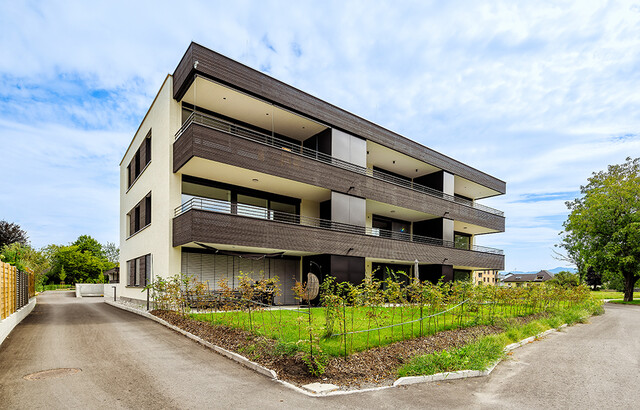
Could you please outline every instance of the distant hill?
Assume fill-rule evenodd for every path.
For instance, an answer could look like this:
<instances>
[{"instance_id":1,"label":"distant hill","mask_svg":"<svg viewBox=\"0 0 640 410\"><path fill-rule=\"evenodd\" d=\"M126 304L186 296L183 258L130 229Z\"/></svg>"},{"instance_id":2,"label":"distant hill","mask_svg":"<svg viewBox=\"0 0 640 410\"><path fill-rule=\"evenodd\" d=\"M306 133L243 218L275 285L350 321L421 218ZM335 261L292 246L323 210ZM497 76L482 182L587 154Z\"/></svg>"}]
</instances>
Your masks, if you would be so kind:
<instances>
[{"instance_id":1,"label":"distant hill","mask_svg":"<svg viewBox=\"0 0 640 410\"><path fill-rule=\"evenodd\" d=\"M541 269L533 271L502 271L498 273L503 274L507 274L511 273L518 274L531 274L539 272L541 270L546 270L551 273L556 274L562 271L567 271L573 273L577 273L577 269L575 268L563 267L555 267L557 268L549 269Z\"/></svg>"}]
</instances>

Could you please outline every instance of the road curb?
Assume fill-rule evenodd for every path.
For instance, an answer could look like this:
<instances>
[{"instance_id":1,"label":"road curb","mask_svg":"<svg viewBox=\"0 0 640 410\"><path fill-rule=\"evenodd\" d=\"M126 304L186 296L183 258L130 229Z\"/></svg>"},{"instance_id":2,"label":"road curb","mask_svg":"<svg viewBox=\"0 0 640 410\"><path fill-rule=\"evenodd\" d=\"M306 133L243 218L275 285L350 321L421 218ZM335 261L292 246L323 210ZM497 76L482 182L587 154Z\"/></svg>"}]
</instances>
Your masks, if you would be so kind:
<instances>
[{"instance_id":1,"label":"road curb","mask_svg":"<svg viewBox=\"0 0 640 410\"><path fill-rule=\"evenodd\" d=\"M145 311L108 300L104 300L107 304L142 316L157 322L207 347L228 358L293 390L299 393L312 397L323 397L377 391L395 387L424 383L488 376L503 359L500 359L484 370L464 370L440 373L430 375L401 377L395 380L393 385L354 390L342 390L316 393L277 378L277 373L236 353L232 352L213 344ZM557 328L551 329L509 345L504 348L505 355L513 350L563 328L567 327L566 323Z\"/></svg>"}]
</instances>

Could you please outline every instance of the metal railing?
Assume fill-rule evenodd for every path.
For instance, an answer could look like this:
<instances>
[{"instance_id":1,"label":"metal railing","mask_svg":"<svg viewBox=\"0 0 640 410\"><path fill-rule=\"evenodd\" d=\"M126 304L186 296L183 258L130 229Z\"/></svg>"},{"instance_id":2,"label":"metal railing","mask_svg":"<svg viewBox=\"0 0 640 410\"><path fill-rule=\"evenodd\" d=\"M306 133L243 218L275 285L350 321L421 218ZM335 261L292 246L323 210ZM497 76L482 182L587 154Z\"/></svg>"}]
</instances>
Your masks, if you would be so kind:
<instances>
[{"instance_id":1,"label":"metal railing","mask_svg":"<svg viewBox=\"0 0 640 410\"><path fill-rule=\"evenodd\" d=\"M300 143L295 143L280 138L243 127L228 121L205 114L193 112L178 131L174 140L178 140L191 123L196 123L200 125L214 129L290 152L294 154L315 160L400 186L419 192L470 207L499 216L505 216L502 211L462 198L447 194L439 190L418 184L408 179L398 177L379 170L374 170L344 161L322 152L305 147Z\"/></svg>"},{"instance_id":2,"label":"metal railing","mask_svg":"<svg viewBox=\"0 0 640 410\"><path fill-rule=\"evenodd\" d=\"M466 247L459 247L452 241L411 234L406 232L399 232L376 228L360 226L312 217L272 210L266 208L250 205L200 197L193 197L174 209L174 216L176 217L193 209L218 213L235 215L284 223L311 227L346 233L380 237L395 240L418 243L436 246L481 252L499 255L504 255L502 250L474 245Z\"/></svg>"}]
</instances>

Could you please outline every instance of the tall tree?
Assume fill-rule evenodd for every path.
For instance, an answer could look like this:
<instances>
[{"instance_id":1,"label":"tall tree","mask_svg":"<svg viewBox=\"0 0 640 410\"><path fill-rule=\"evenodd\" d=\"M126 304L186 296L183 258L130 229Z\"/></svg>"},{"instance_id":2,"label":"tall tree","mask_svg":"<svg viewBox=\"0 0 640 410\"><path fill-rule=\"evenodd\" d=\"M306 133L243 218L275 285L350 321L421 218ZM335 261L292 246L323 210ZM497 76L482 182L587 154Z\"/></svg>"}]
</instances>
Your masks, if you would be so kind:
<instances>
[{"instance_id":1,"label":"tall tree","mask_svg":"<svg viewBox=\"0 0 640 410\"><path fill-rule=\"evenodd\" d=\"M110 262L117 264L119 263L119 249L114 242L106 242L102 247L103 253L105 258Z\"/></svg>"},{"instance_id":2,"label":"tall tree","mask_svg":"<svg viewBox=\"0 0 640 410\"><path fill-rule=\"evenodd\" d=\"M81 235L70 245L74 245L78 247L78 251L83 252L88 252L92 255L98 257L104 257L103 246L95 239L89 235Z\"/></svg>"},{"instance_id":3,"label":"tall tree","mask_svg":"<svg viewBox=\"0 0 640 410\"><path fill-rule=\"evenodd\" d=\"M17 242L23 244L27 244L28 237L25 231L20 228L20 226L14 223L10 223L4 220L0 220L0 249L4 248L4 246L12 244Z\"/></svg>"},{"instance_id":4,"label":"tall tree","mask_svg":"<svg viewBox=\"0 0 640 410\"><path fill-rule=\"evenodd\" d=\"M581 197L567 203L570 213L564 227L562 246L569 252L577 252L586 264L607 275L621 274L624 279L624 301L632 301L635 283L640 279L640 158L632 159L628 157L625 163L617 165L610 165L607 170L595 173L589 178L586 186L581 186Z\"/></svg>"}]
</instances>

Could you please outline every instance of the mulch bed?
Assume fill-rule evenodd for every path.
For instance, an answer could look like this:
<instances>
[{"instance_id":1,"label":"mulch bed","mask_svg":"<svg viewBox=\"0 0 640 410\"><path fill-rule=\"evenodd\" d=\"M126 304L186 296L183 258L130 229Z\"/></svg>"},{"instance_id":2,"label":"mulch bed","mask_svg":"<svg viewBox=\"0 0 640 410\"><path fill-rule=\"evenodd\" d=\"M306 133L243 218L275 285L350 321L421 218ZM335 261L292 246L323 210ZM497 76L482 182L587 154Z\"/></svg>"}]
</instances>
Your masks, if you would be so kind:
<instances>
[{"instance_id":1,"label":"mulch bed","mask_svg":"<svg viewBox=\"0 0 640 410\"><path fill-rule=\"evenodd\" d=\"M477 326L440 332L436 334L407 340L349 355L346 359L341 357L330 358L323 375L319 377L310 375L300 353L293 355L284 355L276 351L277 341L256 335L247 331L223 326L214 326L209 323L192 319L170 311L155 310L150 313L172 324L220 347L241 354L249 359L277 372L278 378L299 385L303 385L315 382L336 384L344 389L349 389L391 385L396 378L397 369L415 356L428 354L438 351L460 347L486 335L503 332L503 328L496 326ZM524 318L517 318L516 322L520 324L536 319L539 314Z\"/></svg>"}]
</instances>

